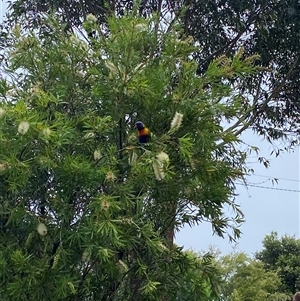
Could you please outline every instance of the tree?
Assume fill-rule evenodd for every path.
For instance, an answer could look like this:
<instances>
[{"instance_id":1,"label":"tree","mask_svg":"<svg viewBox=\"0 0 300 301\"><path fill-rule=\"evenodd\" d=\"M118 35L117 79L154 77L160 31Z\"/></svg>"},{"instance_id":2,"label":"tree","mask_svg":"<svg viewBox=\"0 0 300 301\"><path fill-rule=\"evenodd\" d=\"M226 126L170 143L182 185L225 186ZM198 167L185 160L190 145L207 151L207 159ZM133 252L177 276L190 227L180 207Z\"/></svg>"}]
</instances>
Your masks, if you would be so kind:
<instances>
[{"instance_id":1,"label":"tree","mask_svg":"<svg viewBox=\"0 0 300 301\"><path fill-rule=\"evenodd\" d=\"M40 26L40 15L55 10L70 29L73 25L80 26L88 13L96 14L100 24L105 24L108 16L116 14L122 16L135 8L145 17L150 17L154 13L158 14L163 23L168 15L183 22L185 34L193 37L202 50L196 51L193 55L198 64L198 73L204 74L212 60L223 54L231 55L243 46L245 50L245 55L260 54L260 60L255 64L265 67L258 74L247 81L232 80L238 90L243 93L245 105L249 108L248 113L243 120L246 127L250 125L255 132L271 141L281 138L287 138L291 145L298 143L299 117L299 43L300 22L298 17L300 8L298 0L273 0L269 1L263 0L252 1L218 0L205 1L191 0L164 1L160 0L142 1L126 1L120 0L98 1L93 0L85 1L58 1L54 0L44 1L16 1L11 4L11 21L25 17L23 22L29 22L29 26ZM239 123L235 124L236 134L243 132L245 127Z\"/></svg>"},{"instance_id":2,"label":"tree","mask_svg":"<svg viewBox=\"0 0 300 301\"><path fill-rule=\"evenodd\" d=\"M269 141L287 136L296 142L299 126L299 96L297 88L299 77L299 32L300 25L298 15L300 9L299 2L295 0L283 1L277 0L267 1L263 0L257 1L221 1L183 1L190 6L184 17L186 32L192 35L200 43L202 50L195 56L199 64L200 72L205 72L210 60L222 53L230 54L243 44L247 56L257 52L261 58L258 64L268 68L261 71L257 77L252 78L246 85L242 85L240 89L248 92L244 94L254 110L249 114L247 120L259 134L265 136ZM250 93L253 97L249 99L246 94Z\"/></svg>"},{"instance_id":3,"label":"tree","mask_svg":"<svg viewBox=\"0 0 300 301\"><path fill-rule=\"evenodd\" d=\"M263 301L268 300L285 301L290 299L290 296L280 292L281 281L279 276L276 271L266 271L262 262L252 258L246 254L241 252L242 253L233 253L223 256L215 256L217 272L222 279L222 300L239 301L239 300L252 301Z\"/></svg>"},{"instance_id":4,"label":"tree","mask_svg":"<svg viewBox=\"0 0 300 301\"><path fill-rule=\"evenodd\" d=\"M256 258L260 260L264 263L264 266L267 271L276 271L280 277L282 284L280 287L280 291L288 294L292 296L295 292L300 289L300 280L299 276L300 270L300 260L298 255L300 251L300 241L294 237L285 235L278 239L278 234L275 232L270 233L272 234L266 236L263 241L263 249L256 253Z\"/></svg>"},{"instance_id":5,"label":"tree","mask_svg":"<svg viewBox=\"0 0 300 301\"><path fill-rule=\"evenodd\" d=\"M67 34L61 22L52 17L44 16L39 31L28 31L18 23L9 34L10 45L1 66L3 74L7 75L1 79L0 140L1 205L0 268L1 278L0 299L6 300L174 300L182 282L194 261L173 244L173 237L176 230L183 226L209 220L215 232L220 235L228 233L233 240L240 235L238 227L242 220L242 214L234 201L236 179L242 179L247 170L245 162L248 152L230 129L224 130L221 124L224 117L239 118L247 111L240 97L227 82L232 77L246 78L255 73L254 62L257 56L244 58L241 49L231 59L223 56L212 62L204 76L196 75L197 66L190 56L196 49L188 37L177 38L180 28L175 24L162 31L155 24L156 19L144 20L133 14L120 19L113 17L109 19L107 28L103 31L91 14L83 26L97 33L89 45L78 33ZM138 144L134 125L136 120L141 120L152 130L152 142L145 145ZM232 217L223 215L224 206L232 206L236 215ZM209 284L211 275L205 274L203 279ZM199 290L199 297L208 295L206 291ZM210 90L202 89L209 84Z\"/></svg>"}]
</instances>

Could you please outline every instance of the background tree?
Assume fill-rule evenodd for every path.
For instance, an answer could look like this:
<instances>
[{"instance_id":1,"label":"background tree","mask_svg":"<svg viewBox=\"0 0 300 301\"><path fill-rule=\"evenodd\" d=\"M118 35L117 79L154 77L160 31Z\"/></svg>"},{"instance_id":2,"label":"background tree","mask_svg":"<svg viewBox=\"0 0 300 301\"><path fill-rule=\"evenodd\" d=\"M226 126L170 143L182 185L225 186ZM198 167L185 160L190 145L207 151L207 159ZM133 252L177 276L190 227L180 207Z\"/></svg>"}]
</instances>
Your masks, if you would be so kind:
<instances>
[{"instance_id":1,"label":"background tree","mask_svg":"<svg viewBox=\"0 0 300 301\"><path fill-rule=\"evenodd\" d=\"M276 271L280 277L282 285L280 287L280 291L288 294L292 295L300 289L300 260L298 255L300 251L300 241L294 237L285 235L279 238L276 232L272 232L269 236L268 234L263 241L263 249L259 252L256 253L256 258L260 260L264 263L264 266L267 271Z\"/></svg>"},{"instance_id":2,"label":"background tree","mask_svg":"<svg viewBox=\"0 0 300 301\"><path fill-rule=\"evenodd\" d=\"M264 266L261 262L252 259L243 253L234 255L230 259L230 255L223 258L223 263L229 270L231 266L231 276L226 285L227 289L226 293L229 298L227 299L232 301L245 300L251 301L258 300L269 300L284 301L290 299L290 296L279 292L279 288L281 284L280 278L276 272L272 271L265 271Z\"/></svg>"},{"instance_id":3,"label":"background tree","mask_svg":"<svg viewBox=\"0 0 300 301\"><path fill-rule=\"evenodd\" d=\"M247 81L232 80L235 84L235 89L244 92L244 104L249 110L243 121L246 127L250 124L257 133L264 136L270 141L280 138L289 138L289 142L293 144L298 142L299 116L299 60L300 22L298 17L300 10L299 0L260 0L254 1L216 0L202 1L190 0L164 1L160 0L126 1L120 0L98 1L94 0L84 1L21 1L16 1L11 3L10 21L22 19L29 27L35 26L41 27L40 18L44 12L56 11L69 29L74 25L80 26L88 13L94 13L98 18L100 24L106 24L107 16L114 15L122 16L135 7L145 17L149 17L152 13L157 13L162 21L171 16L181 20L184 24L185 34L192 36L200 47L193 55L198 64L198 71L201 75L206 71L211 61L222 54L231 55L242 45L245 49L245 55L259 54L261 58L257 65L268 67ZM239 123L234 125L237 134L245 130L244 126Z\"/></svg>"},{"instance_id":4,"label":"background tree","mask_svg":"<svg viewBox=\"0 0 300 301\"><path fill-rule=\"evenodd\" d=\"M283 301L290 300L292 295L280 292L281 281L277 271L266 271L262 262L256 259L251 258L250 256L242 252L233 252L227 255L221 255L220 253L213 249L211 253L215 263L216 273L221 280L218 282L220 287L221 295L221 300L240 301L238 300L252 301L259 300L263 301L266 300Z\"/></svg>"},{"instance_id":5,"label":"background tree","mask_svg":"<svg viewBox=\"0 0 300 301\"><path fill-rule=\"evenodd\" d=\"M160 29L156 19L144 20L134 14L120 19L113 17L108 20L108 27L103 31L94 15L89 15L84 25L87 31L94 31L95 35L88 44L78 33L66 34L64 24L52 17L42 16L39 31L30 31L20 23L15 26L9 34L10 43L1 66L3 76L1 80L0 137L0 202L1 206L0 267L1 278L0 299L8 300L174 300L183 281L189 279L188 273L195 260L172 244L175 231L186 224L192 225L207 220L211 222L214 231L222 236L227 232L232 240L238 237L242 214L234 201L235 191L234 180L243 178L247 171L246 160L250 149L242 144L231 129L223 130L222 123L224 118L242 118L247 111L240 96L227 81L235 77L247 78L255 73L254 62L258 56L244 58L241 49L231 58L221 56L211 63L205 75L196 75L197 65L190 57L197 49L188 37L177 38L181 28L176 24ZM147 145L138 144L134 123L141 119L152 131L152 142ZM193 292L205 298L209 292L200 285ZM227 216L222 212L226 206L232 207L236 215ZM212 275L206 272L201 278L208 286L211 282Z\"/></svg>"}]
</instances>

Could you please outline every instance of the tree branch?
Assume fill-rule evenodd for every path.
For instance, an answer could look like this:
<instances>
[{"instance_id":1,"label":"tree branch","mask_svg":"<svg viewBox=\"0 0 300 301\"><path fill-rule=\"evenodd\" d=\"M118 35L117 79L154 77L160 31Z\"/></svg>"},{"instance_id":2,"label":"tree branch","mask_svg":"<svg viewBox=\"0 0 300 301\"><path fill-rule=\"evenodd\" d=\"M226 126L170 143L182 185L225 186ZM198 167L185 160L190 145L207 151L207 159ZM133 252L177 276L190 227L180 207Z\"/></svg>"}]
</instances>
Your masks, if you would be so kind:
<instances>
[{"instance_id":1,"label":"tree branch","mask_svg":"<svg viewBox=\"0 0 300 301\"><path fill-rule=\"evenodd\" d=\"M244 125L241 129L236 132L235 133L236 136L240 135L243 131L247 129L253 123L260 113L261 113L266 109L268 104L273 98L277 96L286 83L287 80L294 74L296 65L298 64L299 60L300 57L298 57L291 66L285 77L282 80L275 88L272 92L261 105L259 109L259 110L256 111L247 123L247 125Z\"/></svg>"},{"instance_id":2,"label":"tree branch","mask_svg":"<svg viewBox=\"0 0 300 301\"><path fill-rule=\"evenodd\" d=\"M299 61L300 57L298 57L291 66L286 75L278 85L274 88L272 92L265 100L260 106L260 108L255 112L254 112L252 116L246 124L234 133L234 134L237 138L241 133L247 129L252 126L252 124L259 115L261 113L266 109L270 101L279 94L281 90L284 86L289 78L293 75L295 71L295 67L296 67ZM240 126L244 121L246 121L249 116L250 113L253 112L254 108L258 101L260 94L260 88L262 83L262 79L263 77L262 75L259 82L259 86L253 101L253 104L247 111L235 124L224 131L224 133L228 133L229 132ZM218 148L224 146L227 142L223 141L216 146Z\"/></svg>"},{"instance_id":3,"label":"tree branch","mask_svg":"<svg viewBox=\"0 0 300 301\"><path fill-rule=\"evenodd\" d=\"M257 92L253 100L253 104L252 105L245 113L242 117L237 120L237 122L230 127L225 130L224 133L225 134L235 129L236 128L249 117L249 115L253 110L259 98L259 92L261 87L263 76L262 74L258 83L258 84Z\"/></svg>"}]
</instances>

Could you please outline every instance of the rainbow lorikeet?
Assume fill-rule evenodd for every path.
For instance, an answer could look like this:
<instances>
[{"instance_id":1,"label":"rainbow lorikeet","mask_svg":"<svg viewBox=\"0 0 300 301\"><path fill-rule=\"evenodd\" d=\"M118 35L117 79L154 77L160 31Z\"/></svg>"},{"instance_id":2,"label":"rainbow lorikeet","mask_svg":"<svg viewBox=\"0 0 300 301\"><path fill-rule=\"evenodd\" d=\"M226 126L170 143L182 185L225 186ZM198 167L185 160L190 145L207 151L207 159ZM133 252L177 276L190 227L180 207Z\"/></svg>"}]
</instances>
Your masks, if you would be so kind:
<instances>
[{"instance_id":1,"label":"rainbow lorikeet","mask_svg":"<svg viewBox=\"0 0 300 301\"><path fill-rule=\"evenodd\" d=\"M145 143L149 142L150 138L150 130L146 127L144 125L141 121L137 121L135 125L135 129L136 127L138 131L138 136L140 144L141 143Z\"/></svg>"}]
</instances>

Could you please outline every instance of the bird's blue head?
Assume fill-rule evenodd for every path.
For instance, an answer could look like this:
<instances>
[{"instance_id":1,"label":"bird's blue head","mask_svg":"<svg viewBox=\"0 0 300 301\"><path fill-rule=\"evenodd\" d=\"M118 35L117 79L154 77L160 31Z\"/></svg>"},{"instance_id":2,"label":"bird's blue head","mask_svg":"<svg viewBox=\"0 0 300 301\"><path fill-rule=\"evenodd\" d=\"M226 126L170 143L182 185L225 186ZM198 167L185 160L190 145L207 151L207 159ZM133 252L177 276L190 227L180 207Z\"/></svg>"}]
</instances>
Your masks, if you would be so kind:
<instances>
[{"instance_id":1,"label":"bird's blue head","mask_svg":"<svg viewBox=\"0 0 300 301\"><path fill-rule=\"evenodd\" d=\"M140 121L137 121L135 125L135 129L136 128L139 130L141 130L145 128L144 124Z\"/></svg>"}]
</instances>

